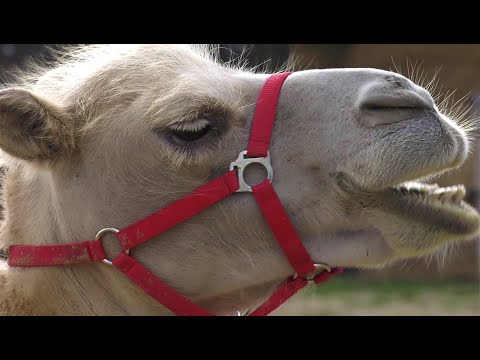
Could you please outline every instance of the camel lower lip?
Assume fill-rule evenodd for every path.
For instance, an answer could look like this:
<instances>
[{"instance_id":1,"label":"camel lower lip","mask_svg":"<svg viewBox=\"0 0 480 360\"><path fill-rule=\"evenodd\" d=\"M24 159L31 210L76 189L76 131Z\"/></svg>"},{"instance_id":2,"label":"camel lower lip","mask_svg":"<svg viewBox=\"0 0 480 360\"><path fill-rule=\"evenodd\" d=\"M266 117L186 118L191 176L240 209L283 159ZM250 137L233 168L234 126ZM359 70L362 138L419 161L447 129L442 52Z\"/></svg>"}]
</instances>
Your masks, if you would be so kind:
<instances>
[{"instance_id":1,"label":"camel lower lip","mask_svg":"<svg viewBox=\"0 0 480 360\"><path fill-rule=\"evenodd\" d=\"M365 211L372 209L380 209L385 212L399 216L405 219L422 223L434 230L441 230L447 233L463 235L475 234L480 231L480 215L474 208L464 201L465 190L462 185L443 187L437 185L411 181L407 182L375 192L364 188L355 183L352 179L344 174L338 177L340 186L362 205Z\"/></svg>"},{"instance_id":2,"label":"camel lower lip","mask_svg":"<svg viewBox=\"0 0 480 360\"><path fill-rule=\"evenodd\" d=\"M463 234L469 234L477 232L480 226L480 220L478 212L471 206L463 200L465 193L465 189L462 185L443 187L415 182L409 182L393 188L390 188L377 195L385 197L384 205L392 212L405 217L428 224L437 229L440 228L450 233Z\"/></svg>"}]
</instances>

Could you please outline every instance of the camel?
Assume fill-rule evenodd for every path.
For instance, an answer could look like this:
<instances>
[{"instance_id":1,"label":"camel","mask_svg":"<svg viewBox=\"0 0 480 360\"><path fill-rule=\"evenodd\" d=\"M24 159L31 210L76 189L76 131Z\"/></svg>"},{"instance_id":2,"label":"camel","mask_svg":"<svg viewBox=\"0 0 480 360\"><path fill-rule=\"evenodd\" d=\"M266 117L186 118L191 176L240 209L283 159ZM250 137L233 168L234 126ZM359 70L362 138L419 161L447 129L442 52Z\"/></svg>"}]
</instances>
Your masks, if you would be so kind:
<instances>
[{"instance_id":1,"label":"camel","mask_svg":"<svg viewBox=\"0 0 480 360\"><path fill-rule=\"evenodd\" d=\"M210 47L202 45L90 45L67 49L54 63L25 71L0 91L0 133L1 163L5 170L2 194L4 212L0 230L0 249L7 254L11 246L64 244L93 239L99 230L108 227L121 228L138 221L228 170L229 166L246 147L258 95L270 74L218 62ZM469 154L468 130L439 110L429 91L397 73L369 68L303 70L295 72L286 79L279 98L270 150L275 177L272 183L312 260L332 266L379 270L400 260L428 255L480 236L480 215L462 199L466 193L462 185L443 188L430 183L436 176L460 167ZM131 251L149 270L179 292L216 315L229 315L248 310L268 297L293 272L250 193L231 196ZM25 268L8 266L2 259L0 274L0 315L169 315L173 314L149 296L116 269L103 262L80 265ZM252 185L265 179L263 168L252 165L245 178ZM112 233L102 240L110 258L120 251Z\"/></svg>"}]
</instances>

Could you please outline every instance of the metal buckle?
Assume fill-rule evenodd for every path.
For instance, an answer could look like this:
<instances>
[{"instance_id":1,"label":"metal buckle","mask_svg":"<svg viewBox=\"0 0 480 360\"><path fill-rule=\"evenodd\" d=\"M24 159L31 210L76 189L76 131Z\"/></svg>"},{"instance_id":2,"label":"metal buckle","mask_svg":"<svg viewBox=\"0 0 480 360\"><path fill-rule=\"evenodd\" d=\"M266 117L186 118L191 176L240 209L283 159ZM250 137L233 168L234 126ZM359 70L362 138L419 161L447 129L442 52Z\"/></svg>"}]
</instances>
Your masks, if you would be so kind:
<instances>
[{"instance_id":1,"label":"metal buckle","mask_svg":"<svg viewBox=\"0 0 480 360\"><path fill-rule=\"evenodd\" d=\"M103 237L106 233L119 233L119 230L115 228L104 228L98 232L95 238L95 240L99 240L101 241ZM112 263L111 261L107 259L103 259L102 262L108 265L112 265ZM129 250L127 250L123 251L127 254L129 254Z\"/></svg>"},{"instance_id":2,"label":"metal buckle","mask_svg":"<svg viewBox=\"0 0 480 360\"><path fill-rule=\"evenodd\" d=\"M314 264L315 269L316 270L309 274L308 274L304 277L308 282L312 282L315 276L316 276L321 273L320 272L319 270L326 270L327 272L331 272L332 268L327 264L321 263L318 263ZM292 276L292 280L295 280L298 276L298 274L296 273Z\"/></svg>"},{"instance_id":3,"label":"metal buckle","mask_svg":"<svg viewBox=\"0 0 480 360\"><path fill-rule=\"evenodd\" d=\"M253 163L258 163L264 166L267 171L267 177L270 182L274 181L273 180L273 170L271 164L270 158L270 154L268 151L266 157L256 158L244 158L248 151L241 151L238 157L235 161L230 164L230 170L238 169L239 189L235 192L252 192L252 188L246 183L243 175L245 168L249 165Z\"/></svg>"}]
</instances>

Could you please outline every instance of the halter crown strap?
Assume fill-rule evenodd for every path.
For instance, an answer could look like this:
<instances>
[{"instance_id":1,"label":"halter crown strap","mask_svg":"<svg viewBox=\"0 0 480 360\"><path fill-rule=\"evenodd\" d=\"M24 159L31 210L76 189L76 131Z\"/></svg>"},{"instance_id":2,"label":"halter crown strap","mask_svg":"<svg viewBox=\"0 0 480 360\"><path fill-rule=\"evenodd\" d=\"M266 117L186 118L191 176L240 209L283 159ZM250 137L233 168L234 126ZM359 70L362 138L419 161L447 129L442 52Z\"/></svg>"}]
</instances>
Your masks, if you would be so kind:
<instances>
[{"instance_id":1,"label":"halter crown strap","mask_svg":"<svg viewBox=\"0 0 480 360\"><path fill-rule=\"evenodd\" d=\"M129 254L129 250L162 233L167 231L178 224L192 217L223 199L239 191L252 191L255 199L267 223L294 270L298 276L287 279L266 302L250 315L255 316L266 315L275 309L307 284L308 280L303 276L316 271L315 266L288 217L271 183L270 177L259 184L251 187L244 185L243 174L233 169L223 175L211 181L146 218L119 230L107 228L98 233L96 240L62 245L22 246L12 246L9 250L8 265L22 267L65 265L86 262L104 261L113 265L147 293L177 315L214 315L208 311L200 307L158 278ZM245 155L249 158L240 157L236 160L244 163L245 167L251 162L259 162L271 169L270 159L268 151L272 134L275 116L282 85L291 72L271 75L267 80L258 98L249 141ZM114 230L122 248L122 253L111 261L107 261L102 242L102 235L105 230ZM341 270L334 268L332 272L317 274L311 281L318 283L325 281Z\"/></svg>"}]
</instances>

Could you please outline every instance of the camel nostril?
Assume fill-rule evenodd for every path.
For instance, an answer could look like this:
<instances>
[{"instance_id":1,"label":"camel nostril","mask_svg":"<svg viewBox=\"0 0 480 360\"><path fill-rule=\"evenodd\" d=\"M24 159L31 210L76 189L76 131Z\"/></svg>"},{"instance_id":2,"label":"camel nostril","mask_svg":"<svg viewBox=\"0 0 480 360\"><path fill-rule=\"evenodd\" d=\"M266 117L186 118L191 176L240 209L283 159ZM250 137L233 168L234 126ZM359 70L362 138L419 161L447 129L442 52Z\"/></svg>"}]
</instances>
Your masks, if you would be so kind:
<instances>
[{"instance_id":1,"label":"camel nostril","mask_svg":"<svg viewBox=\"0 0 480 360\"><path fill-rule=\"evenodd\" d=\"M392 86L391 82L379 81L375 81L364 86L360 91L356 101L356 106L359 111L361 124L369 128L382 125L387 125L425 116L425 112L436 112L434 102L430 95L415 85L400 87Z\"/></svg>"},{"instance_id":2,"label":"camel nostril","mask_svg":"<svg viewBox=\"0 0 480 360\"><path fill-rule=\"evenodd\" d=\"M431 103L415 92L410 90L403 90L380 94L372 93L362 94L358 100L358 107L362 110L378 111L401 110L434 110L434 105L432 101Z\"/></svg>"},{"instance_id":3,"label":"camel nostril","mask_svg":"<svg viewBox=\"0 0 480 360\"><path fill-rule=\"evenodd\" d=\"M412 83L411 86L402 86L404 87L393 86L391 82L383 81L376 81L366 85L361 89L356 102L357 107L361 110L374 111L397 110L434 110L435 106L432 98L428 92Z\"/></svg>"},{"instance_id":4,"label":"camel nostril","mask_svg":"<svg viewBox=\"0 0 480 360\"><path fill-rule=\"evenodd\" d=\"M362 110L379 111L391 111L400 110L398 111L405 110L429 110L429 107L423 106L422 105L418 106L413 106L413 104L408 105L408 104L401 105L387 104L383 104L381 105L373 103L368 103L366 104L362 104L361 107Z\"/></svg>"}]
</instances>

